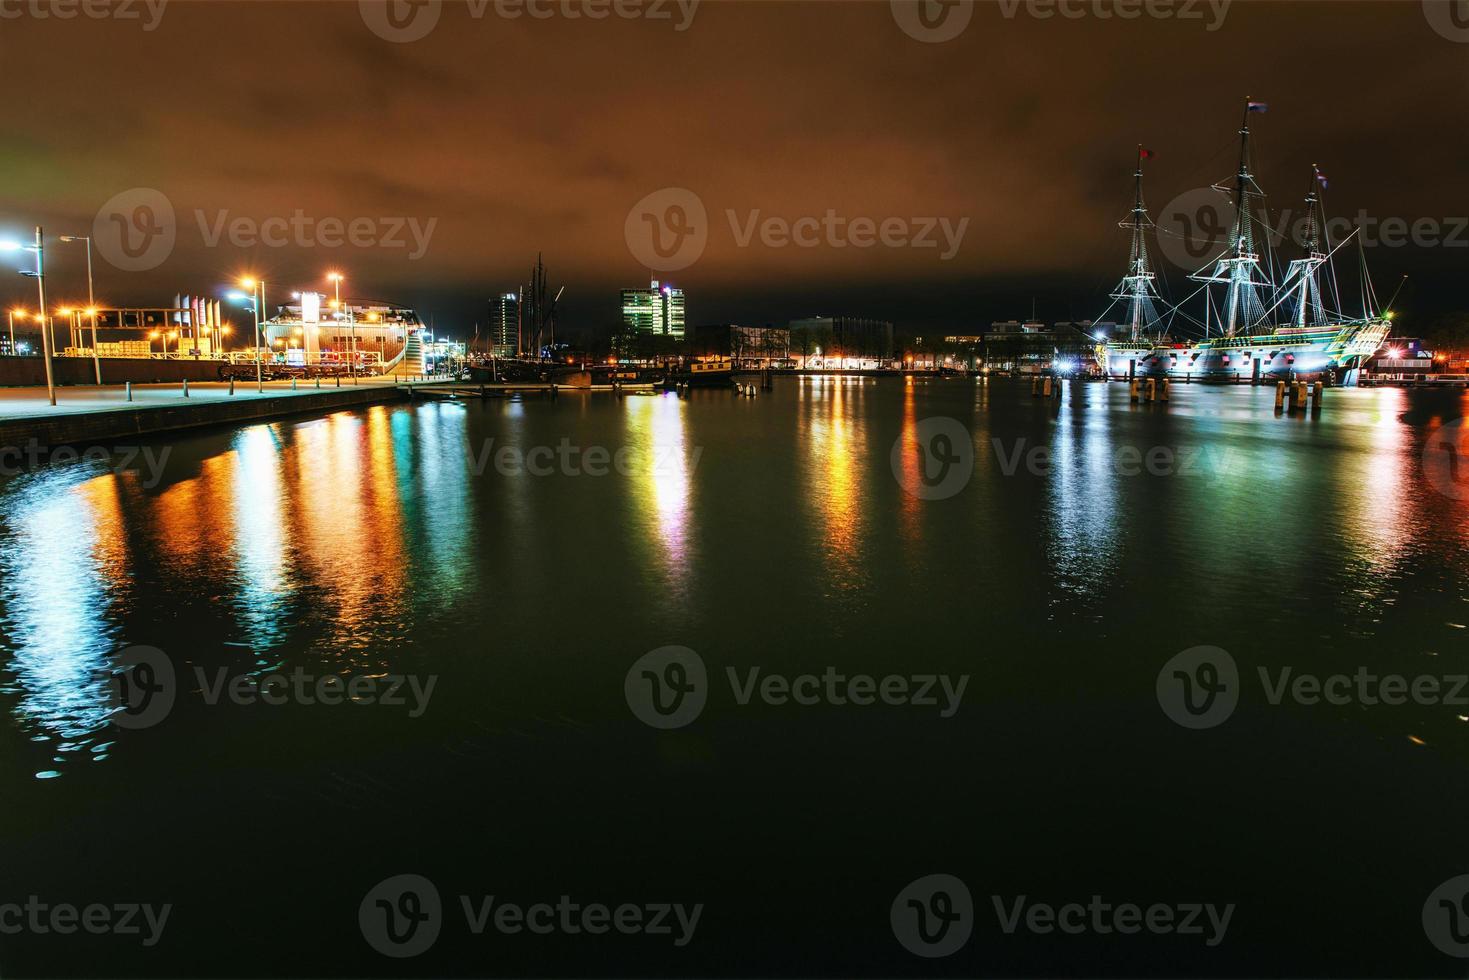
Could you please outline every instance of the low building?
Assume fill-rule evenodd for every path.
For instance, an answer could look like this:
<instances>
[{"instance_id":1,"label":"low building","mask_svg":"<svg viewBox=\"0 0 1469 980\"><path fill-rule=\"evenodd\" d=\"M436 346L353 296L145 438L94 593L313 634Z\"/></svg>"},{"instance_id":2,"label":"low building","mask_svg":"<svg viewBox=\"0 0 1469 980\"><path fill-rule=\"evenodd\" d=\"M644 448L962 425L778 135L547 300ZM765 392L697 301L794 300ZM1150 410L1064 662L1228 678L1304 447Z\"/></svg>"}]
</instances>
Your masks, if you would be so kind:
<instances>
[{"instance_id":1,"label":"low building","mask_svg":"<svg viewBox=\"0 0 1469 980\"><path fill-rule=\"evenodd\" d=\"M713 324L690 327L688 334L688 354L695 356L729 356L742 366L771 366L789 359L791 351L790 331L786 328L764 327L750 327L732 324Z\"/></svg>"},{"instance_id":2,"label":"low building","mask_svg":"<svg viewBox=\"0 0 1469 980\"><path fill-rule=\"evenodd\" d=\"M817 369L857 369L889 367L894 358L894 330L892 321L846 316L818 316L789 321L790 353L803 367Z\"/></svg>"}]
</instances>

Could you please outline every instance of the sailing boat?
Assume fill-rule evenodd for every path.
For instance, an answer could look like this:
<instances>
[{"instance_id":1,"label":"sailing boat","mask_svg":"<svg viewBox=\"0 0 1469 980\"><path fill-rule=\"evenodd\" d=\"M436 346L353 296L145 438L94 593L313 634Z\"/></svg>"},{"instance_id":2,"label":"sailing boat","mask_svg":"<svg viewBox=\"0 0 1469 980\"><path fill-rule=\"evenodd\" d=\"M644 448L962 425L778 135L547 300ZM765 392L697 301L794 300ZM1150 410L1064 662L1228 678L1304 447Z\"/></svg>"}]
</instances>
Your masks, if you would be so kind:
<instances>
[{"instance_id":1,"label":"sailing boat","mask_svg":"<svg viewBox=\"0 0 1469 980\"><path fill-rule=\"evenodd\" d=\"M1170 308L1159 295L1145 237L1154 227L1142 199L1143 162L1151 155L1139 147L1133 212L1121 226L1130 229L1132 241L1128 271L1110 298L1127 304L1127 337L1098 344L1097 357L1104 373L1112 377L1151 376L1191 377L1209 381L1346 378L1382 345L1390 330L1391 312L1376 313L1370 280L1363 269L1363 315L1356 319L1326 308L1321 285L1322 270L1331 271L1331 258L1352 236L1333 247L1327 239L1321 192L1326 180L1314 166L1302 239L1305 256L1291 261L1278 287L1258 249L1256 202L1264 196L1250 169L1250 114L1266 111L1265 103L1247 101L1241 131L1240 163L1232 188L1216 185L1216 190L1230 195L1235 213L1227 245L1210 264L1188 277L1199 284L1205 307L1202 323L1182 312L1183 302ZM1180 317L1202 325L1204 339L1174 340L1170 326Z\"/></svg>"}]
</instances>

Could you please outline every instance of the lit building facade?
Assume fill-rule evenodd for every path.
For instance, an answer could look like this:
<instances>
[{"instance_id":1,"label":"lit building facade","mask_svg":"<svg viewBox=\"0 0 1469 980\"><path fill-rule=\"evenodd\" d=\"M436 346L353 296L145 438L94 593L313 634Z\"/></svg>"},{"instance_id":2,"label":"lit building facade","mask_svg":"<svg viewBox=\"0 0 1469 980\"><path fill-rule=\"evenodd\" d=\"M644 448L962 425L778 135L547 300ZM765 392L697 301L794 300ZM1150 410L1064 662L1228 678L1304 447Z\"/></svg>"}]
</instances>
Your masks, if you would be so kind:
<instances>
[{"instance_id":1,"label":"lit building facade","mask_svg":"<svg viewBox=\"0 0 1469 980\"><path fill-rule=\"evenodd\" d=\"M520 307L518 293L509 292L491 299L489 307L488 340L491 354L496 357L514 357L520 353Z\"/></svg>"},{"instance_id":2,"label":"lit building facade","mask_svg":"<svg viewBox=\"0 0 1469 980\"><path fill-rule=\"evenodd\" d=\"M892 322L858 317L837 316L807 318L790 321L789 327L791 356L798 356L804 367L850 369L886 367L894 357L894 331Z\"/></svg>"},{"instance_id":3,"label":"lit building facade","mask_svg":"<svg viewBox=\"0 0 1469 980\"><path fill-rule=\"evenodd\" d=\"M672 337L677 340L684 339L686 326L684 291L653 279L649 288L627 288L622 290L622 322L625 330L634 334Z\"/></svg>"}]
</instances>

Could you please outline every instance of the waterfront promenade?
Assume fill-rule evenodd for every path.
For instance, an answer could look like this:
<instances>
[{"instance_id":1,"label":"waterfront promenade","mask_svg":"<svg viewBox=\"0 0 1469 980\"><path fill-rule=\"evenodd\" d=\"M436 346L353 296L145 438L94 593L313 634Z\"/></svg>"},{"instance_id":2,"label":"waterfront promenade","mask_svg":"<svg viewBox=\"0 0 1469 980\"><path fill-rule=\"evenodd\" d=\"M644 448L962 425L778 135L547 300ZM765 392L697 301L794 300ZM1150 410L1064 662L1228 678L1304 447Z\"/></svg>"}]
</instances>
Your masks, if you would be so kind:
<instances>
[{"instance_id":1,"label":"waterfront promenade","mask_svg":"<svg viewBox=\"0 0 1469 980\"><path fill-rule=\"evenodd\" d=\"M58 387L56 406L50 406L45 387L0 388L0 446L15 446L34 440L44 445L76 444L123 436L157 435L177 430L319 411L329 411L407 398L407 386L390 378L359 379L356 384L344 377L339 388L334 380L299 382L294 391L289 381L267 382L259 392L254 382L236 382L232 395L229 383L211 382L188 385L186 398L182 384L133 385L131 402L125 386Z\"/></svg>"}]
</instances>

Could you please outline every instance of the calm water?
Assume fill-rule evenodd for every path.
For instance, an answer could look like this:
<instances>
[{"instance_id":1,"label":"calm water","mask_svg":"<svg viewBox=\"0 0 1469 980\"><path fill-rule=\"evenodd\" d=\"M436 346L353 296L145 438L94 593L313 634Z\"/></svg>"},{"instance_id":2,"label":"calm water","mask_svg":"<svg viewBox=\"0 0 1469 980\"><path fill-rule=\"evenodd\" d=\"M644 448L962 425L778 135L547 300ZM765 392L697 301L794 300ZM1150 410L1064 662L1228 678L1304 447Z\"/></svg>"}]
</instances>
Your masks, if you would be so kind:
<instances>
[{"instance_id":1,"label":"calm water","mask_svg":"<svg viewBox=\"0 0 1469 980\"><path fill-rule=\"evenodd\" d=\"M1469 672L1469 478L1439 449L1469 407L1460 392L1333 391L1321 417L1275 417L1269 389L1178 387L1169 406L1129 405L1124 385L1075 385L1057 404L1030 398L1028 384L832 379L779 382L773 393L419 404L210 432L112 457L46 465L0 478L0 640L5 852L0 902L172 904L158 943L120 935L0 935L0 970L9 975L968 975L1159 974L1463 975L1424 935L1424 899L1445 880L1469 872L1469 689L1462 704L1271 703L1259 674L1452 676ZM1226 936L1005 933L993 905L1032 902L1234 903ZM471 932L459 896L515 903L704 904L694 936ZM759 675L968 676L958 706L776 702L737 696L754 667ZM935 872L958 876L973 895L973 937L951 957L921 959L895 939L889 908L907 883ZM358 904L385 877L423 874L443 897L442 932L421 956L385 958L363 937ZM1221 649L1238 665L1237 708L1217 727L1185 729L1163 709L1158 679L1170 657L1202 645ZM668 645L690 648L707 668L702 715L666 731L641 722L624 688L637 658ZM232 701L216 684L285 675L355 682L355 703ZM169 689L163 714L131 721L114 707L116 666L142 657L155 672L122 678ZM404 682L402 704L366 703L402 677Z\"/></svg>"}]
</instances>

